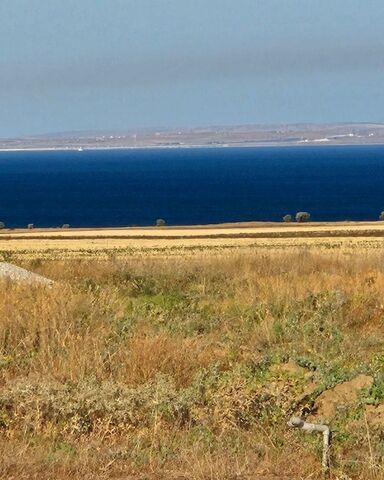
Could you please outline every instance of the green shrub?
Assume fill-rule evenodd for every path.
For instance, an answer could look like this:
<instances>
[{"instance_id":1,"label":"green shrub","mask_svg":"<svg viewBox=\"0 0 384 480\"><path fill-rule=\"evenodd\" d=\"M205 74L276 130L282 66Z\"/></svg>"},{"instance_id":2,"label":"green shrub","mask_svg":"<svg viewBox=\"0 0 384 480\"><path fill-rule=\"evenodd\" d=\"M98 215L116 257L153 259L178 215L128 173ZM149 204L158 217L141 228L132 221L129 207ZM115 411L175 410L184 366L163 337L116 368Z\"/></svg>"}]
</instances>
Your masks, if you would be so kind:
<instances>
[{"instance_id":1,"label":"green shrub","mask_svg":"<svg viewBox=\"0 0 384 480\"><path fill-rule=\"evenodd\" d=\"M297 212L296 217L295 216L296 221L300 223L307 222L310 220L310 213L308 212Z\"/></svg>"}]
</instances>

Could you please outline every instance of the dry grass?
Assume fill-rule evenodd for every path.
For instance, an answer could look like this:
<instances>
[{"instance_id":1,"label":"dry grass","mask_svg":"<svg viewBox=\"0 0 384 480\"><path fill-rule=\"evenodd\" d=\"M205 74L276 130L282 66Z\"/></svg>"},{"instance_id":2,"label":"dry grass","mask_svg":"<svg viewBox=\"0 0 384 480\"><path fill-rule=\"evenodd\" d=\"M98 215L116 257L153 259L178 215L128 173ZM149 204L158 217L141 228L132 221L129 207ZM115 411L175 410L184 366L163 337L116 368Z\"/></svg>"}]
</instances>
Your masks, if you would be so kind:
<instances>
[{"instance_id":1,"label":"dry grass","mask_svg":"<svg viewBox=\"0 0 384 480\"><path fill-rule=\"evenodd\" d=\"M384 454L381 431L365 423L364 405L384 402L384 307L381 294L384 290L384 251L370 246L327 248L296 247L231 250L231 256L220 250L195 251L193 255L150 254L115 256L86 259L47 259L16 257L18 264L59 281L52 289L3 283L0 287L0 421L1 449L0 478L60 478L185 478L192 479L277 478L320 479L320 439L287 430L286 422L291 414L311 410L310 398L305 405L297 403L310 382L315 382L319 392L361 371L374 376L374 387L361 395L359 402L341 410L331 424L335 432L332 479L384 479L382 464ZM276 370L288 360L305 367L307 374Z\"/></svg>"}]
</instances>

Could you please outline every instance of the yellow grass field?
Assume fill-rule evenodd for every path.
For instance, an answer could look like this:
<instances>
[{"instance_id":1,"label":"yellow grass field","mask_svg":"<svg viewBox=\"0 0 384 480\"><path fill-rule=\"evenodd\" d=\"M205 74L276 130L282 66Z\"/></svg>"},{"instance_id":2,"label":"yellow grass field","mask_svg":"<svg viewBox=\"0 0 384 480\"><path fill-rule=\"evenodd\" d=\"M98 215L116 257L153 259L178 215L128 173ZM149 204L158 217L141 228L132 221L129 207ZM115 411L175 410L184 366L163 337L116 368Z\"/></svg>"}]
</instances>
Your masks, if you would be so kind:
<instances>
[{"instance_id":1,"label":"yellow grass field","mask_svg":"<svg viewBox=\"0 0 384 480\"><path fill-rule=\"evenodd\" d=\"M384 241L384 224L380 222L341 222L339 223L284 224L262 223L247 223L184 227L92 229L62 229L4 230L0 233L0 251L29 255L39 254L56 255L61 251L63 255L78 256L92 256L97 253L102 254L113 253L121 255L133 253L132 251L152 253L174 253L198 250L225 249L237 249L247 247L263 249L312 246L319 248L326 248L342 246L346 248L355 248L359 247L380 248Z\"/></svg>"},{"instance_id":2,"label":"yellow grass field","mask_svg":"<svg viewBox=\"0 0 384 480\"><path fill-rule=\"evenodd\" d=\"M53 287L8 281L0 281L0 479L65 479L193 480L320 480L323 476L321 465L322 436L307 435L286 426L291 415L329 424L333 433L329 478L336 480L384 480L384 300L384 227L380 222L363 224L237 225L182 228L2 231L0 235L0 259L53 279Z\"/></svg>"}]
</instances>

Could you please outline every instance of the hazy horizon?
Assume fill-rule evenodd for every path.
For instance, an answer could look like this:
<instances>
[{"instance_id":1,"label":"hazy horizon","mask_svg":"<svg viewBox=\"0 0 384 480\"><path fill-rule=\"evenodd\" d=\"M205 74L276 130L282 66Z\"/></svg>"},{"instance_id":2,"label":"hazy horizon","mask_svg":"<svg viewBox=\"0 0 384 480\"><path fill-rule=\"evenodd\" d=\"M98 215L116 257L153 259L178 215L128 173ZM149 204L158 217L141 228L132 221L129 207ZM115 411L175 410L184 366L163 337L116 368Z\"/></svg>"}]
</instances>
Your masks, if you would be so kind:
<instances>
[{"instance_id":1,"label":"hazy horizon","mask_svg":"<svg viewBox=\"0 0 384 480\"><path fill-rule=\"evenodd\" d=\"M384 42L381 32L384 21L384 4L378 0L344 0L319 2L304 0L215 0L191 2L187 0L84 0L80 1L6 0L0 3L0 101L0 138L73 131L119 131L150 128L187 128L212 126L259 125L283 124L384 123L384 93L382 89L382 73L384 65Z\"/></svg>"},{"instance_id":2,"label":"hazy horizon","mask_svg":"<svg viewBox=\"0 0 384 480\"><path fill-rule=\"evenodd\" d=\"M216 128L225 130L238 129L256 128L265 129L284 126L293 128L303 126L324 128L333 126L354 125L384 125L384 122L361 122L357 121L355 122L314 123L309 122L299 123L281 123L267 124L255 123L233 124L207 124L186 126L182 125L172 127L160 126L132 127L125 129L120 128L112 129L102 129L104 128L93 129L53 131L40 132L32 134L25 134L17 136L3 137L3 139L10 138L15 138L42 137L69 136L75 134L125 134L131 134L143 132L149 132L153 133L162 131L167 132L175 130L190 131L201 129L212 129Z\"/></svg>"}]
</instances>

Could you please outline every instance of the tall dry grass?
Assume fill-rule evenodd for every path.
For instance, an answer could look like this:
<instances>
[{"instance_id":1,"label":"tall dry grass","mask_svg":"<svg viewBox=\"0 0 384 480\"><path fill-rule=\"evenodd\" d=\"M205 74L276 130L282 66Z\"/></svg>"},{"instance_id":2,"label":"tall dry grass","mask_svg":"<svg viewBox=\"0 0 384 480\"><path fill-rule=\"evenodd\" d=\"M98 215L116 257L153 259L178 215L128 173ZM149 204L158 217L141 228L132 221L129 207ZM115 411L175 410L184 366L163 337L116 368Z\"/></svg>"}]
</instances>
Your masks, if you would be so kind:
<instances>
[{"instance_id":1,"label":"tall dry grass","mask_svg":"<svg viewBox=\"0 0 384 480\"><path fill-rule=\"evenodd\" d=\"M384 453L380 428L364 424L364 405L384 402L384 299L384 254L380 250L345 252L337 250L318 252L307 248L285 251L249 251L228 256L217 253L192 256L149 256L79 260L24 260L21 265L58 281L51 289L3 282L0 288L0 392L1 478L163 478L221 479L281 475L293 478L319 478L320 441L286 429L286 420L304 406L297 403L310 383L316 383L319 392L362 371L375 377L371 391L364 392L358 403L342 409L334 420L333 478L384 478L381 463ZM277 369L289 360L302 367L306 374Z\"/></svg>"}]
</instances>

